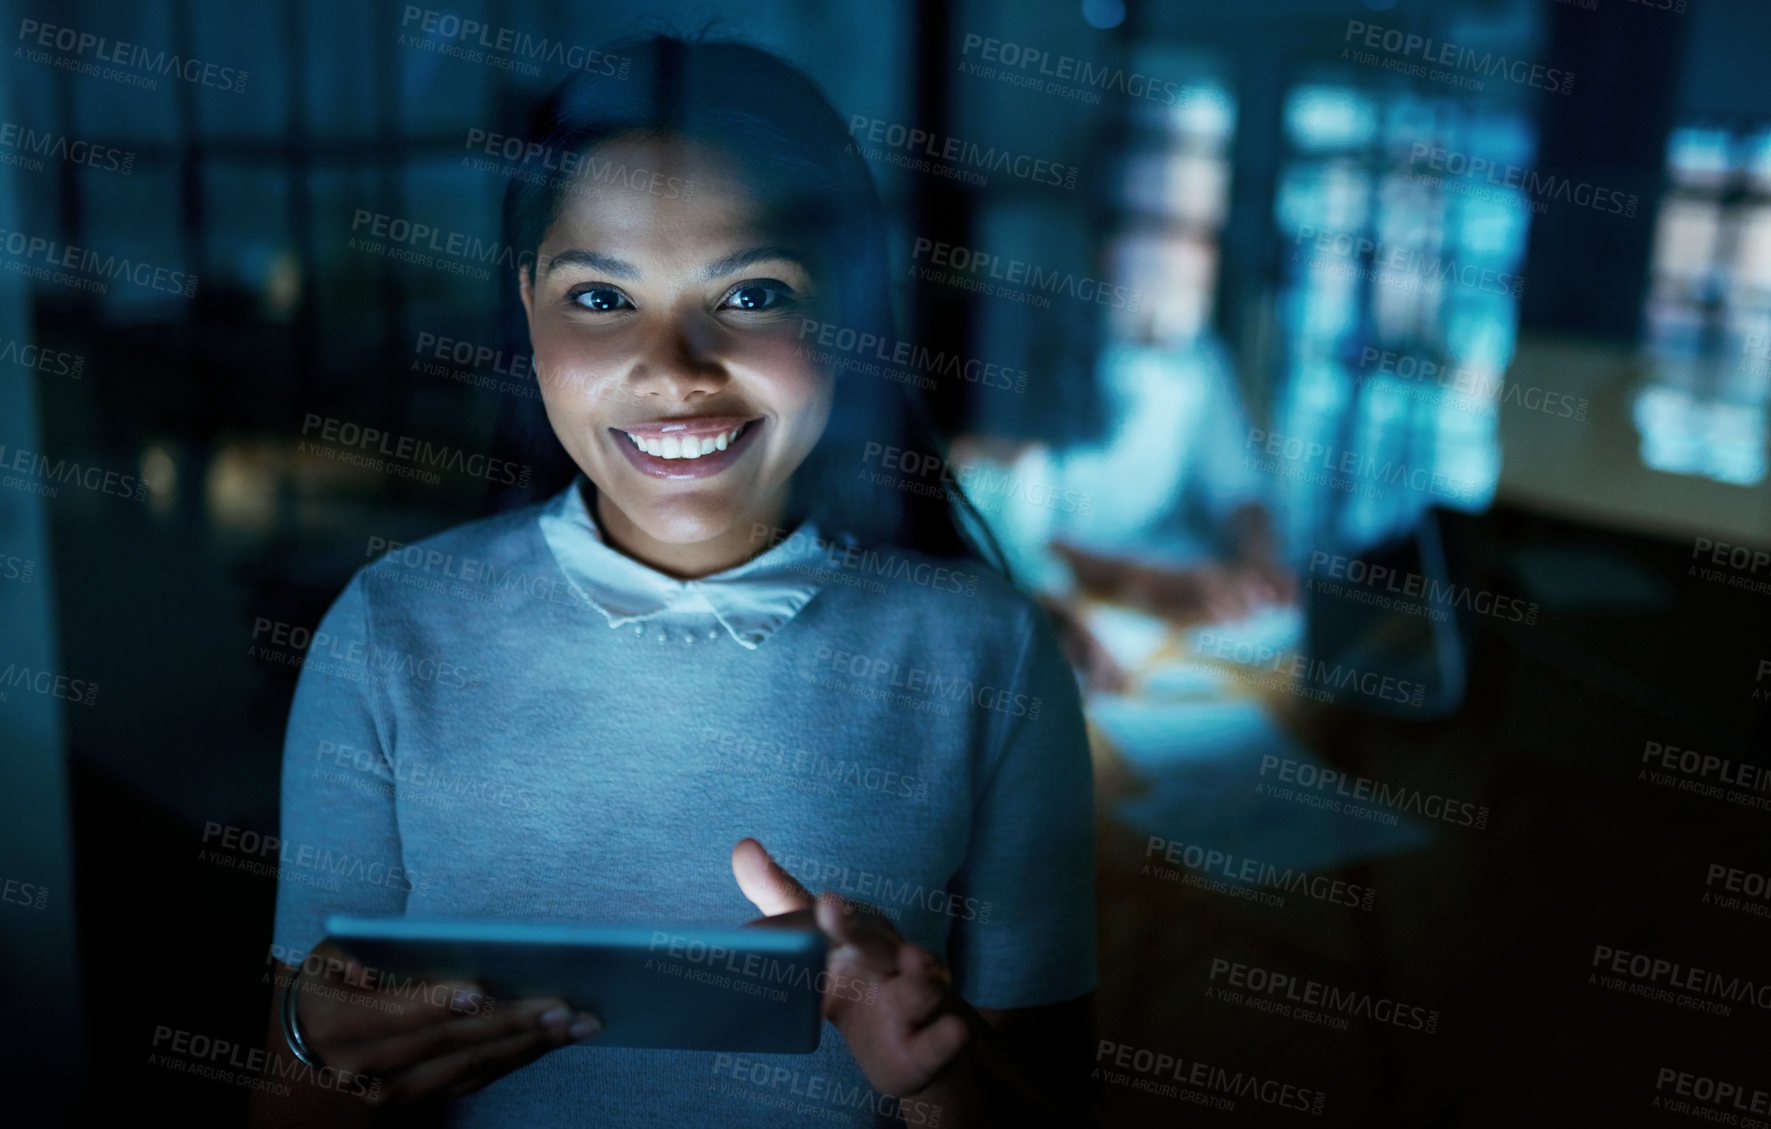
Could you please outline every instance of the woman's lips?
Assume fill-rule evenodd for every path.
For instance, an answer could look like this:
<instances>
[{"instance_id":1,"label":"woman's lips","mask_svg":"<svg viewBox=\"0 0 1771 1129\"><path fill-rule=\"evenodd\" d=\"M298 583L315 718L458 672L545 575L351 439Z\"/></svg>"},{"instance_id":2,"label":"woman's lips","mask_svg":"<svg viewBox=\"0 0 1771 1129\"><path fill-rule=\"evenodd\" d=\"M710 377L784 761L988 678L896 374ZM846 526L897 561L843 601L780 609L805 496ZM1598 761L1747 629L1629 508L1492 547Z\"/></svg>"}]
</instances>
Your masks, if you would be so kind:
<instances>
[{"instance_id":1,"label":"woman's lips","mask_svg":"<svg viewBox=\"0 0 1771 1129\"><path fill-rule=\"evenodd\" d=\"M750 443L753 435L764 425L762 418L747 420L740 417L703 417L693 419L665 420L610 429L612 439L639 470L653 477L673 479L700 478L717 473L732 463Z\"/></svg>"}]
</instances>

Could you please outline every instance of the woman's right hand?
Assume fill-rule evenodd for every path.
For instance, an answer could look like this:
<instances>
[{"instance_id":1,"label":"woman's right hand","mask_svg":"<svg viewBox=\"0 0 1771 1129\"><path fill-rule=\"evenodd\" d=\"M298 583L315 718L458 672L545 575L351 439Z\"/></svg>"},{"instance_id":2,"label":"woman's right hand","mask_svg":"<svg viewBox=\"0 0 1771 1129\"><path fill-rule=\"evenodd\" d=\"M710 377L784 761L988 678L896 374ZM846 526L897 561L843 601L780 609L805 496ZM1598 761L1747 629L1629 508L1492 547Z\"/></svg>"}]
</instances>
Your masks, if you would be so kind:
<instances>
[{"instance_id":1,"label":"woman's right hand","mask_svg":"<svg viewBox=\"0 0 1771 1129\"><path fill-rule=\"evenodd\" d=\"M1179 629L1236 621L1251 615L1259 606L1260 590L1214 560L1185 568L1159 566L1122 558L1099 556L1062 541L1052 543L1052 549L1070 565L1079 586L1092 595L1163 618Z\"/></svg>"},{"instance_id":2,"label":"woman's right hand","mask_svg":"<svg viewBox=\"0 0 1771 1129\"><path fill-rule=\"evenodd\" d=\"M572 1041L600 1033L603 1023L594 1013L574 1013L560 999L495 1000L474 983L458 980L435 981L393 976L368 968L328 941L313 948L297 986L296 1019L303 1041L322 1066L362 1076L363 1087L351 1089L375 1107L413 1106L450 1101L470 1093Z\"/></svg>"}]
</instances>

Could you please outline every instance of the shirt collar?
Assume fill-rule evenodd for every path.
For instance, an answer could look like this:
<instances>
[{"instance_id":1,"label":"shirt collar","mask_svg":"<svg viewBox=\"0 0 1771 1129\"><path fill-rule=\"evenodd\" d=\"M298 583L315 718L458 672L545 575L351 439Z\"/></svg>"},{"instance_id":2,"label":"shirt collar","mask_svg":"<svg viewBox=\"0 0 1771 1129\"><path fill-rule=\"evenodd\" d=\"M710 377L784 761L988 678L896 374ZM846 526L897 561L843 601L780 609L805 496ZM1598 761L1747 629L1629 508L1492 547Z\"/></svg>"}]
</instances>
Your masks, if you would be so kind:
<instances>
[{"instance_id":1,"label":"shirt collar","mask_svg":"<svg viewBox=\"0 0 1771 1129\"><path fill-rule=\"evenodd\" d=\"M676 580L630 558L606 544L585 502L585 478L581 475L545 505L539 518L540 532L571 586L583 600L599 610L612 628L667 615L711 615L743 647L752 650L808 603L822 586L824 547L816 525L808 520L766 552L731 569L694 580Z\"/></svg>"}]
</instances>

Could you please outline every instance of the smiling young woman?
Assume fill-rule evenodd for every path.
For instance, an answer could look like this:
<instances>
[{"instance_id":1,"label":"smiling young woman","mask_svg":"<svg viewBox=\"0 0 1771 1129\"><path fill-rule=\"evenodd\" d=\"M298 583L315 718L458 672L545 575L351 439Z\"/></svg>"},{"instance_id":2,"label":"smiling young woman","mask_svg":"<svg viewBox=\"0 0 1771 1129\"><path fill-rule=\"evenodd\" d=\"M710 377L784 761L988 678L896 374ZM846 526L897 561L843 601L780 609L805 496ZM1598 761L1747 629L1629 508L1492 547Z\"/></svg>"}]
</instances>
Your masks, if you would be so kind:
<instances>
[{"instance_id":1,"label":"smiling young woman","mask_svg":"<svg viewBox=\"0 0 1771 1129\"><path fill-rule=\"evenodd\" d=\"M548 419L562 446L597 487L597 518L615 546L637 559L679 578L705 575L737 564L760 551L753 526L779 527L785 518L790 484L829 422L835 380L799 343L801 322L817 309L811 251L791 230L783 230L734 163L706 144L638 136L599 146L598 159L618 168L653 170L693 187L691 196L666 197L620 184L584 194L558 212L520 286Z\"/></svg>"},{"instance_id":2,"label":"smiling young woman","mask_svg":"<svg viewBox=\"0 0 1771 1129\"><path fill-rule=\"evenodd\" d=\"M332 638L361 641L365 667L309 665L298 686L284 751L282 838L411 876L407 883L279 884L274 951L307 976L271 1025L272 1053L304 1055L354 1083L254 1104L266 1125L329 1101L328 1122L432 1105L452 1124L784 1125L797 1101L822 1125L1086 1123L1095 971L1091 777L1075 682L1041 614L966 543L949 483L896 482L865 461L866 451L899 446L914 413L896 382L842 368L802 344L806 324L835 324L890 340L883 209L839 117L805 76L753 47L656 38L625 49L628 77L575 76L539 107L528 140L538 170L570 165L573 175L517 175L505 203L506 240L525 254L514 283L526 322L548 428L575 475L551 500L450 530L359 571L320 625ZM597 1018L546 999L477 1004L474 984L403 1001L322 936L327 913L676 925L813 920L830 936L830 984L869 984L865 997L826 992L824 1043L810 1056L756 1056L740 1071L728 1055L596 1047ZM497 585L464 599L449 586L406 583L412 559L473 559ZM476 677L448 686L375 656L447 658ZM351 771L320 770L316 755L351 748Z\"/></svg>"}]
</instances>

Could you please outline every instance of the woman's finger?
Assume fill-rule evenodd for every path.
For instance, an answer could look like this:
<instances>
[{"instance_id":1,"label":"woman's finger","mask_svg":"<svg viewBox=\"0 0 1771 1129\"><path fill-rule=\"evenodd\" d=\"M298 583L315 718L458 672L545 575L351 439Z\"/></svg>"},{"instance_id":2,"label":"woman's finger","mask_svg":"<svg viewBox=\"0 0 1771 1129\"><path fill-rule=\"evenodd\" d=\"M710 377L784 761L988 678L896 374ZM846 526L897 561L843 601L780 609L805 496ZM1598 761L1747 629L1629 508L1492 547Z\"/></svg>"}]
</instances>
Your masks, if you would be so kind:
<instances>
[{"instance_id":1,"label":"woman's finger","mask_svg":"<svg viewBox=\"0 0 1771 1129\"><path fill-rule=\"evenodd\" d=\"M906 1029L914 1031L931 1023L946 1005L949 987L945 972L928 952L918 946L904 945L898 954L899 975L889 982L880 995L880 1002Z\"/></svg>"},{"instance_id":2,"label":"woman's finger","mask_svg":"<svg viewBox=\"0 0 1771 1129\"><path fill-rule=\"evenodd\" d=\"M898 955L901 972L907 975L919 975L939 984L944 988L950 987L952 982L950 973L934 954L927 949L919 945L907 943L901 946Z\"/></svg>"},{"instance_id":3,"label":"woman's finger","mask_svg":"<svg viewBox=\"0 0 1771 1129\"><path fill-rule=\"evenodd\" d=\"M548 1030L537 1028L489 1038L440 1056L428 1058L394 1076L384 1087L384 1101L401 1104L454 1099L464 1096L564 1045L567 1040Z\"/></svg>"},{"instance_id":4,"label":"woman's finger","mask_svg":"<svg viewBox=\"0 0 1771 1129\"><path fill-rule=\"evenodd\" d=\"M816 912L818 925L832 940L832 958L853 961L882 978L897 975L897 952L902 940L882 914L861 912L840 895L827 891L818 900Z\"/></svg>"},{"instance_id":5,"label":"woman's finger","mask_svg":"<svg viewBox=\"0 0 1771 1129\"><path fill-rule=\"evenodd\" d=\"M734 846L731 861L734 876L741 890L764 916L773 916L810 908L814 900L811 894L789 873L777 864L757 839L746 837Z\"/></svg>"},{"instance_id":6,"label":"woman's finger","mask_svg":"<svg viewBox=\"0 0 1771 1129\"><path fill-rule=\"evenodd\" d=\"M374 1041L354 1050L358 1072L396 1077L421 1062L446 1057L487 1042L512 1036L539 1033L560 1043L567 1041L573 1020L572 1012L562 1001L551 999L531 999L512 1002L490 1016L447 1019L416 1031Z\"/></svg>"}]
</instances>

